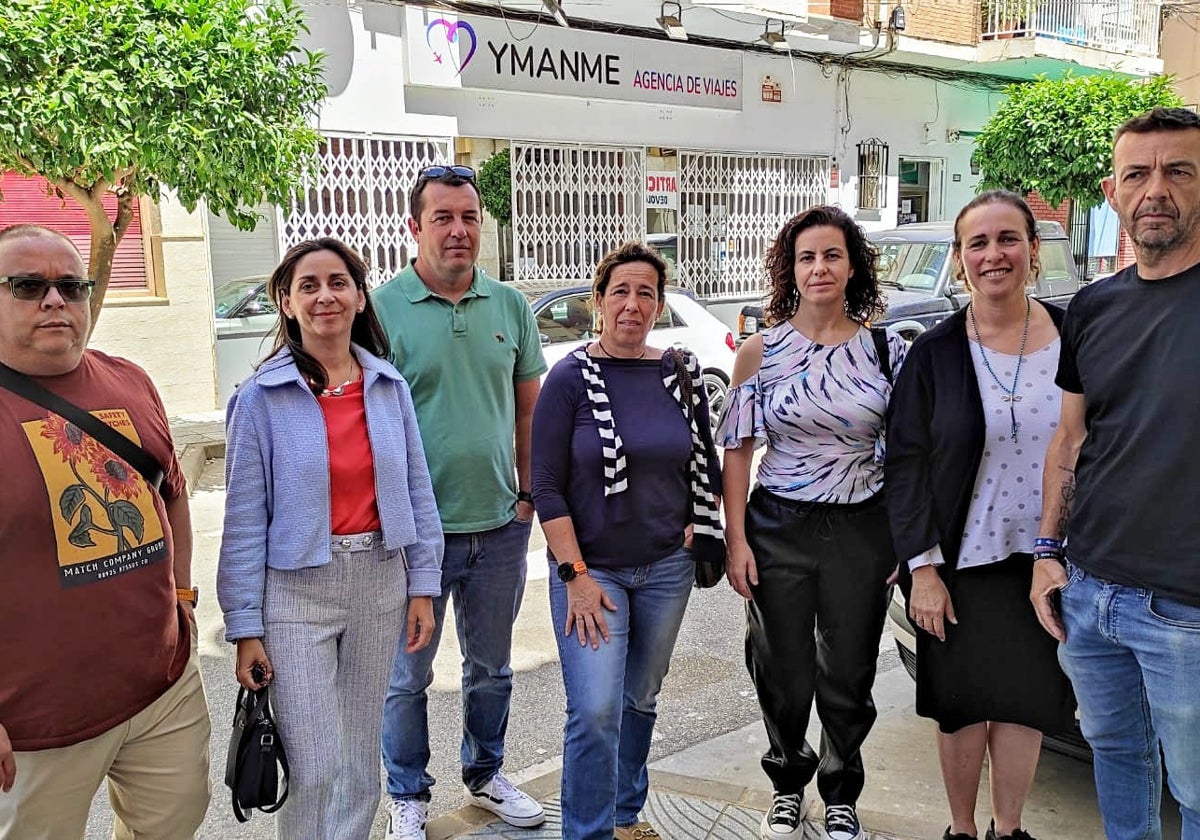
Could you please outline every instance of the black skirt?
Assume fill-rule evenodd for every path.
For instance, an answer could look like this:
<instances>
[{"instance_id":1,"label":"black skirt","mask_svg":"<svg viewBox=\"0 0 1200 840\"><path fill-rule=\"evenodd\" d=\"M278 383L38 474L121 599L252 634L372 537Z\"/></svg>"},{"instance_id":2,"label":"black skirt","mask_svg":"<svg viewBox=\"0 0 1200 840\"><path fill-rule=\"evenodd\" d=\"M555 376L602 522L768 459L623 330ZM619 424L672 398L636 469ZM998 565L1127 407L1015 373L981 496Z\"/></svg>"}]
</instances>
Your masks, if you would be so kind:
<instances>
[{"instance_id":1,"label":"black skirt","mask_svg":"<svg viewBox=\"0 0 1200 840\"><path fill-rule=\"evenodd\" d=\"M1057 643L1040 625L1029 599L1033 560L1030 554L1015 554L1004 560L983 566L957 570L950 575L949 589L958 624L945 623L946 642L917 629L917 677L916 708L918 715L936 720L942 732L951 733L969 725L985 721L1014 723L1055 735L1074 726L1075 699L1070 683L1057 661Z\"/></svg>"}]
</instances>

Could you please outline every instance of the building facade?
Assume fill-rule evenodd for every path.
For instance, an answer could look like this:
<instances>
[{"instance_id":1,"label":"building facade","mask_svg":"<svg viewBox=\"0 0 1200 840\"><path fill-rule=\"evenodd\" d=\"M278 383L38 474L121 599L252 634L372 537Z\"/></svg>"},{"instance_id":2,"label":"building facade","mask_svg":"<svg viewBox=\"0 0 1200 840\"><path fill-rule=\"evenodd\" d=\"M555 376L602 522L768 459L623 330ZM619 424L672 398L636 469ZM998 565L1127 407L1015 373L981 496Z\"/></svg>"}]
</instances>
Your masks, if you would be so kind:
<instances>
[{"instance_id":1,"label":"building facade","mask_svg":"<svg viewBox=\"0 0 1200 840\"><path fill-rule=\"evenodd\" d=\"M691 289L725 320L763 290L762 256L784 220L815 203L838 203L869 230L952 216L975 192L980 178L970 162L974 137L1000 101L1004 84L1046 73L1113 71L1142 76L1162 71L1158 50L1158 3L1153 0L913 0L906 2L766 0L756 3L695 0L686 8L635 0L561 4L561 22L538 0L424 4L366 0L347 4L308 0L309 48L324 50L330 95L320 113L323 173L289 208L280 208L253 234L234 233L209 219L214 282L269 272L281 249L313 235L338 235L369 257L372 284L391 278L415 253L405 198L423 165L451 161L481 168L497 152L510 155L512 224L486 222L481 263L494 277L588 281L603 253L630 238L658 243L674 263L676 283ZM660 20L673 10L687 41L669 38Z\"/></svg>"}]
</instances>

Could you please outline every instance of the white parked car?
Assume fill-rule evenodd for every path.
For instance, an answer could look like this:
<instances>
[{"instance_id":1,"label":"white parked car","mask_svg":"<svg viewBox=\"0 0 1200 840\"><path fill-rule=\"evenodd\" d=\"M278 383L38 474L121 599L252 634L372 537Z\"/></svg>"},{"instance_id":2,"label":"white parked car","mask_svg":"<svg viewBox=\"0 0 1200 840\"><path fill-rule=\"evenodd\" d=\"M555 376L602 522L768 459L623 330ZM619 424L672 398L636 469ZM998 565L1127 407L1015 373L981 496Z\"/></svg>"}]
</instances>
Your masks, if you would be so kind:
<instances>
[{"instance_id":1,"label":"white parked car","mask_svg":"<svg viewBox=\"0 0 1200 840\"><path fill-rule=\"evenodd\" d=\"M218 377L219 404L224 407L238 384L250 376L255 366L270 350L274 343L270 335L277 322L277 308L265 289L269 278L264 275L229 281L216 288L214 295L215 309L216 354Z\"/></svg>"},{"instance_id":2,"label":"white parked car","mask_svg":"<svg viewBox=\"0 0 1200 840\"><path fill-rule=\"evenodd\" d=\"M267 276L258 276L231 281L217 288L215 294L218 376L221 405L225 405L237 384L246 379L273 344L269 334L277 322L276 307L266 292ZM731 377L734 355L734 338L728 327L712 315L686 291L668 288L665 311L651 332L648 343L661 348L679 347L694 352L699 359L714 422L723 405ZM538 322L544 356L551 366L594 337L591 288L576 281L520 281L510 284L526 296Z\"/></svg>"},{"instance_id":3,"label":"white parked car","mask_svg":"<svg viewBox=\"0 0 1200 840\"><path fill-rule=\"evenodd\" d=\"M686 291L668 287L663 314L648 336L648 344L665 349L675 347L692 351L699 360L714 423L724 403L732 373L735 346L733 335L726 325L710 313ZM510 284L526 296L536 317L546 362L551 367L578 347L595 338L591 287L572 281L517 281Z\"/></svg>"}]
</instances>

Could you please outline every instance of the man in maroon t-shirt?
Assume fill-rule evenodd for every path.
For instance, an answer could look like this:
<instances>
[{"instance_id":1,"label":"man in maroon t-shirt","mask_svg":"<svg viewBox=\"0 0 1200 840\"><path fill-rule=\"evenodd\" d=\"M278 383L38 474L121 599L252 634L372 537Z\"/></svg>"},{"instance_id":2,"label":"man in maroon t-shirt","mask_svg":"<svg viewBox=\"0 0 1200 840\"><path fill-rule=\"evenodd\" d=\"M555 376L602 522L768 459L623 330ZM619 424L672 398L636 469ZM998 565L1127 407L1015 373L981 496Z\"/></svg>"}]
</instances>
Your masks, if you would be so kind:
<instances>
[{"instance_id":1,"label":"man in maroon t-shirt","mask_svg":"<svg viewBox=\"0 0 1200 840\"><path fill-rule=\"evenodd\" d=\"M4 479L4 504L0 506L0 840L42 840L83 836L93 794L107 776L117 837L184 838L193 836L207 809L209 718L195 650L195 590L190 588L191 527L186 484L175 456L165 412L149 377L133 363L84 349L90 329L90 285L79 252L67 238L49 229L23 225L0 230L0 362L96 416L141 447L163 466L164 478L157 492L128 463L63 417L0 387L0 458Z\"/></svg>"}]
</instances>

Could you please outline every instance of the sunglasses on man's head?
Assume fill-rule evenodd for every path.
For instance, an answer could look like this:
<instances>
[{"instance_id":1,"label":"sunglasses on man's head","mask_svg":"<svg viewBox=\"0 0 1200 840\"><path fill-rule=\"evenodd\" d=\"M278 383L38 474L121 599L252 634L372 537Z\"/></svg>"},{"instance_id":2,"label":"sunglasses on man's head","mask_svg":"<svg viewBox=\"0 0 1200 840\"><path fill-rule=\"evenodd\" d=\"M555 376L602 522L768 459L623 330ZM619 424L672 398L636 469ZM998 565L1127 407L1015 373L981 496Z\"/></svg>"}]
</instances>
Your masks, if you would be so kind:
<instances>
[{"instance_id":1,"label":"sunglasses on man's head","mask_svg":"<svg viewBox=\"0 0 1200 840\"><path fill-rule=\"evenodd\" d=\"M468 166L456 165L432 165L423 168L419 171L418 176L422 180L442 178L448 176L456 176L473 182L476 177L476 173L474 169Z\"/></svg>"},{"instance_id":2,"label":"sunglasses on man's head","mask_svg":"<svg viewBox=\"0 0 1200 840\"><path fill-rule=\"evenodd\" d=\"M0 283L7 283L13 297L19 300L40 302L45 299L51 288L56 288L63 299L68 302L77 303L88 300L91 296L95 281L81 278L66 278L54 281L35 276L0 276Z\"/></svg>"}]
</instances>

